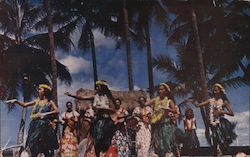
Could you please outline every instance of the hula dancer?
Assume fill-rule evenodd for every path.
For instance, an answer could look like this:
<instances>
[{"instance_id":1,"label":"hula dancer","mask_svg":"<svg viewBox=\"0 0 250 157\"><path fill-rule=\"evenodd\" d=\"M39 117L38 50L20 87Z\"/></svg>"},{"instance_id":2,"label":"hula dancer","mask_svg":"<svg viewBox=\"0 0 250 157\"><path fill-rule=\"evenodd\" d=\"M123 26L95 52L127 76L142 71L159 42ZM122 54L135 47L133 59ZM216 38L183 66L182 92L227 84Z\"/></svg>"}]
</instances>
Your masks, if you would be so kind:
<instances>
[{"instance_id":1,"label":"hula dancer","mask_svg":"<svg viewBox=\"0 0 250 157\"><path fill-rule=\"evenodd\" d=\"M67 95L75 98L81 100L92 100L93 102L93 108L95 111L95 117L91 125L90 132L90 136L92 137L94 145L95 153L96 157L99 157L102 151L102 153L106 152L111 144L111 140L113 136L115 133L115 126L113 121L112 120L110 115L115 112L114 102L115 104L115 102L110 90L109 90L107 82L103 80L100 80L96 82L95 87L96 91L95 95L88 96L84 97L79 97L68 93L64 93ZM86 149L93 150L92 148L88 148Z\"/></svg>"},{"instance_id":2,"label":"hula dancer","mask_svg":"<svg viewBox=\"0 0 250 157\"><path fill-rule=\"evenodd\" d=\"M77 125L78 121L79 113L73 110L72 107L72 103L70 102L68 102L66 103L67 111L62 113L61 116L61 121L63 125L63 129L61 143L61 157L77 157L78 155L78 151L77 144L78 146L77 133Z\"/></svg>"},{"instance_id":3,"label":"hula dancer","mask_svg":"<svg viewBox=\"0 0 250 157\"><path fill-rule=\"evenodd\" d=\"M195 150L200 146L198 138L196 132L196 119L195 121L193 110L191 108L187 108L185 111L185 116L183 120L184 124L185 133L184 137L184 141L183 146L185 150L189 153L194 153Z\"/></svg>"},{"instance_id":4,"label":"hula dancer","mask_svg":"<svg viewBox=\"0 0 250 157\"><path fill-rule=\"evenodd\" d=\"M54 122L53 121L58 117L54 115L58 113L58 109L54 102L51 99L51 91L52 91L51 87L45 84L40 84L38 90L39 97L36 99L30 102L22 102L15 99L14 99L8 102L11 103L16 103L24 107L33 106L33 108L30 116L31 120L28 133L28 137L26 143L26 147L29 147L31 152L31 156L33 157L37 157L38 153L42 153L47 157L52 157L54 153L54 150L59 148L59 147L56 135L56 126Z\"/></svg>"},{"instance_id":5,"label":"hula dancer","mask_svg":"<svg viewBox=\"0 0 250 157\"><path fill-rule=\"evenodd\" d=\"M177 153L178 145L176 137L177 135L180 131L174 123L171 118L172 114L177 114L177 109L175 106L174 100L170 95L170 90L169 86L165 83L161 83L158 88L158 96L147 103L147 105L152 105L153 110L153 114L151 120L152 125L152 129L151 133L152 139L151 144L153 148L155 153L160 157L167 156L172 156Z\"/></svg>"},{"instance_id":6,"label":"hula dancer","mask_svg":"<svg viewBox=\"0 0 250 157\"><path fill-rule=\"evenodd\" d=\"M213 90L213 94L211 98L199 104L196 102L192 101L195 105L197 107L202 107L208 105L210 110L209 113L209 120L210 126L212 133L209 138L208 141L211 145L210 139L212 139L214 148L215 154L221 153L221 149L227 148L236 138L237 136L234 131L234 129L236 125L235 124L230 122L225 118L224 117L225 114L230 116L234 116L231 106L225 94L225 92L224 87L220 84L216 83L218 84L215 84Z\"/></svg>"}]
</instances>

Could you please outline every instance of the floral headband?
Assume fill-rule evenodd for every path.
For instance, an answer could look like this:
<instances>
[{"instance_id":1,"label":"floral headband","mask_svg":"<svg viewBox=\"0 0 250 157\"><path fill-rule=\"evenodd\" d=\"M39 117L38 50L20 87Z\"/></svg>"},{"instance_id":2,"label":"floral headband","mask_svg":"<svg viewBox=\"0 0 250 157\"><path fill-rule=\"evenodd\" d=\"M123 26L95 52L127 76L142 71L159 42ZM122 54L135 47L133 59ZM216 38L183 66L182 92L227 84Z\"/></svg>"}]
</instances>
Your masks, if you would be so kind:
<instances>
[{"instance_id":1,"label":"floral headband","mask_svg":"<svg viewBox=\"0 0 250 157\"><path fill-rule=\"evenodd\" d=\"M52 91L52 88L49 86L45 84L41 84L40 83L39 88L49 89L47 90Z\"/></svg>"},{"instance_id":2,"label":"floral headband","mask_svg":"<svg viewBox=\"0 0 250 157\"><path fill-rule=\"evenodd\" d=\"M161 85L165 87L168 91L169 93L171 91L169 86L165 83L160 83L160 87Z\"/></svg>"},{"instance_id":3,"label":"floral headband","mask_svg":"<svg viewBox=\"0 0 250 157\"><path fill-rule=\"evenodd\" d=\"M221 84L217 83L213 86L216 87L220 88L223 93L225 92L225 90L223 86Z\"/></svg>"},{"instance_id":4,"label":"floral headband","mask_svg":"<svg viewBox=\"0 0 250 157\"><path fill-rule=\"evenodd\" d=\"M103 80L98 80L97 82L96 80L96 85L103 85L108 86L107 82Z\"/></svg>"}]
</instances>

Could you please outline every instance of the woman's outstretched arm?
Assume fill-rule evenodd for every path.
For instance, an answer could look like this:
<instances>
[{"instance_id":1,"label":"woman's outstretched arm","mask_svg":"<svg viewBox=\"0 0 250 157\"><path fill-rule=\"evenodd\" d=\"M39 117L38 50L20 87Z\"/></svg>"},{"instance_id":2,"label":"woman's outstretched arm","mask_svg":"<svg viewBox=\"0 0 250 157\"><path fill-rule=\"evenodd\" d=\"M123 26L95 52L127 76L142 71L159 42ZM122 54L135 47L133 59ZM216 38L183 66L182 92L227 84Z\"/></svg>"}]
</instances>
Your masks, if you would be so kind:
<instances>
[{"instance_id":1,"label":"woman's outstretched arm","mask_svg":"<svg viewBox=\"0 0 250 157\"><path fill-rule=\"evenodd\" d=\"M192 99L188 99L188 100L185 101L188 102L189 102L193 104L197 107L203 107L207 105L209 105L209 99L206 100L200 103L199 104L196 100Z\"/></svg>"},{"instance_id":2,"label":"woman's outstretched arm","mask_svg":"<svg viewBox=\"0 0 250 157\"><path fill-rule=\"evenodd\" d=\"M68 92L65 92L64 94L70 97L72 97L79 100L93 100L94 98L93 94L92 96L86 96L82 97L84 96L79 96L73 95Z\"/></svg>"},{"instance_id":3,"label":"woman's outstretched arm","mask_svg":"<svg viewBox=\"0 0 250 157\"><path fill-rule=\"evenodd\" d=\"M33 106L34 105L36 101L35 100L28 102L23 102L16 99L13 99L5 102L12 104L16 103L21 106L24 107Z\"/></svg>"}]
</instances>

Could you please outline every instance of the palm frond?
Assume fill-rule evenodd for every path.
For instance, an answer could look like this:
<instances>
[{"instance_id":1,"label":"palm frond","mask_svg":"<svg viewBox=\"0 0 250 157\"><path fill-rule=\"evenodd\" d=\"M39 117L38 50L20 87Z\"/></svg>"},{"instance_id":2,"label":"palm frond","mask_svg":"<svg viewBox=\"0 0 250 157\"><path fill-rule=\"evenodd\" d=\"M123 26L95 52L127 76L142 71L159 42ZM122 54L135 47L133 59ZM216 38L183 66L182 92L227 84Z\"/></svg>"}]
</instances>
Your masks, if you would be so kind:
<instances>
[{"instance_id":1,"label":"palm frond","mask_svg":"<svg viewBox=\"0 0 250 157\"><path fill-rule=\"evenodd\" d=\"M165 73L169 73L170 74L170 78L173 79L177 79L176 75L178 75L179 71L177 67L176 66L175 62L170 57L161 55L159 55L153 58L153 66L157 69Z\"/></svg>"},{"instance_id":2,"label":"palm frond","mask_svg":"<svg viewBox=\"0 0 250 157\"><path fill-rule=\"evenodd\" d=\"M221 82L225 87L226 88L239 88L247 85L248 87L250 84L249 82L246 78L238 76L236 77L225 80L221 81Z\"/></svg>"},{"instance_id":3,"label":"palm frond","mask_svg":"<svg viewBox=\"0 0 250 157\"><path fill-rule=\"evenodd\" d=\"M80 38L79 37L78 47L81 49L85 50L85 51L91 48L91 34L93 34L91 29L89 25L89 23L88 25L87 23L83 25Z\"/></svg>"},{"instance_id":4,"label":"palm frond","mask_svg":"<svg viewBox=\"0 0 250 157\"><path fill-rule=\"evenodd\" d=\"M56 48L61 48L65 50L70 50L71 45L73 45L73 43L70 38L71 29L67 30L67 27L62 27L62 28L58 30L58 31L54 33L55 43ZM44 50L48 50L49 48L49 38L48 33L43 33L41 34L34 35L30 37L29 37L22 42L26 44L27 45L32 45L43 49Z\"/></svg>"},{"instance_id":5,"label":"palm frond","mask_svg":"<svg viewBox=\"0 0 250 157\"><path fill-rule=\"evenodd\" d=\"M0 48L1 50L5 50L8 46L15 45L15 41L7 36L3 35L0 34L0 42L1 40L0 44Z\"/></svg>"},{"instance_id":6,"label":"palm frond","mask_svg":"<svg viewBox=\"0 0 250 157\"><path fill-rule=\"evenodd\" d=\"M13 35L17 29L16 22L16 14L14 8L10 5L12 4L10 4L5 1L1 1L0 4L0 28L4 33Z\"/></svg>"},{"instance_id":7,"label":"palm frond","mask_svg":"<svg viewBox=\"0 0 250 157\"><path fill-rule=\"evenodd\" d=\"M24 36L25 36L27 32L28 34L33 27L34 29L34 25L38 20L38 19L43 17L43 13L41 9L41 7L35 6L31 6L27 5L24 9L23 17L21 22L21 26L20 30L22 31Z\"/></svg>"},{"instance_id":8,"label":"palm frond","mask_svg":"<svg viewBox=\"0 0 250 157\"><path fill-rule=\"evenodd\" d=\"M186 23L174 29L171 32L167 40L167 43L171 44L174 43L179 43L183 41L183 39L182 41L183 37L186 37L189 33L190 35L190 23Z\"/></svg>"},{"instance_id":9,"label":"palm frond","mask_svg":"<svg viewBox=\"0 0 250 157\"><path fill-rule=\"evenodd\" d=\"M0 64L5 68L1 68L1 74L4 74L4 76L1 75L0 81L3 85L7 87L5 92L8 93L4 98L13 98L17 96L19 89L22 89L23 74L26 74L30 76L30 82L34 87L41 83L50 82L51 72L50 56L45 52L41 50L25 46L13 46L8 49L3 53L6 55L1 55L1 60L4 62ZM57 61L58 77L60 80L67 84L70 84L72 80L69 72L67 68L63 65Z\"/></svg>"}]
</instances>

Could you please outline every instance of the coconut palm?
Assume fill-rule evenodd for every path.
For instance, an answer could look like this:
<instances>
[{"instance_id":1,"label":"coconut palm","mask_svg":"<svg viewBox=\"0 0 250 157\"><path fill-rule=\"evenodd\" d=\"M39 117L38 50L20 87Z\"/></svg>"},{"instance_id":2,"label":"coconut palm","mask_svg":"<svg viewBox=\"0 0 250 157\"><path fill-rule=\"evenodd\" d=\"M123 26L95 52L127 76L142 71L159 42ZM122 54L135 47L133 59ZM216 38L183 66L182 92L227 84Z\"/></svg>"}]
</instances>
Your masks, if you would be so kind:
<instances>
[{"instance_id":1,"label":"coconut palm","mask_svg":"<svg viewBox=\"0 0 250 157\"><path fill-rule=\"evenodd\" d=\"M99 30L106 35L110 34L110 32L111 28L115 28L112 24L110 9L108 12L106 9L107 4L105 1L95 0L84 0L74 1L61 0L57 1L54 1L54 6L56 6L56 11L63 16L63 20L60 16L54 16L56 21L63 23L68 27L72 34L73 31L78 32L80 29L78 44L78 48L82 50L83 50L84 53L89 51L87 50L91 50L93 67L93 77L94 81L98 80L97 68L95 42L95 38L93 32L95 30Z\"/></svg>"},{"instance_id":2,"label":"coconut palm","mask_svg":"<svg viewBox=\"0 0 250 157\"><path fill-rule=\"evenodd\" d=\"M124 31L124 35L126 47L127 58L128 74L129 91L133 91L134 87L133 80L132 63L132 59L131 50L130 42L129 25L129 21L127 7L126 0L123 0L122 5L123 15Z\"/></svg>"},{"instance_id":3,"label":"coconut palm","mask_svg":"<svg viewBox=\"0 0 250 157\"><path fill-rule=\"evenodd\" d=\"M46 0L45 2L45 6L47 14L47 23L49 39L49 53L51 61L52 75L52 87L53 91L52 92L53 101L57 104L57 70L55 54L54 48L55 46L54 42L53 27L52 18L51 3L50 5L51 1L50 0Z\"/></svg>"},{"instance_id":4,"label":"coconut palm","mask_svg":"<svg viewBox=\"0 0 250 157\"><path fill-rule=\"evenodd\" d=\"M30 4L25 1L0 1L0 27L1 33L0 37L1 41L1 59L2 63L6 62L5 60L8 55L7 53L11 53L12 49L14 52L18 47L25 48L21 51L28 51L23 55L31 54L35 51L39 51L47 53L49 49L49 40L48 33L40 33L41 31L36 30L41 22L46 16L43 11L43 9L39 6ZM63 34L65 28L63 27L55 32L55 37L57 41L55 46L62 48L69 48L70 44L69 43L69 39L65 37L65 39L60 39ZM70 83L71 79L70 75L67 69L63 66L58 66L60 73L58 77L62 80L67 81L65 82ZM9 75L4 75L5 70L1 71L0 77L2 82L6 81L5 77ZM12 96L16 96L16 92L11 93L13 94L8 95L7 93L5 98ZM13 71L18 71L13 69L14 68L18 69L20 67L12 67ZM2 83L3 86L11 84ZM20 50L20 55L19 56L22 54ZM39 68L43 69L42 67Z\"/></svg>"},{"instance_id":5,"label":"coconut palm","mask_svg":"<svg viewBox=\"0 0 250 157\"><path fill-rule=\"evenodd\" d=\"M49 82L48 76L51 76L51 69L49 57L47 53L48 51L48 46L47 42L48 36L46 33L40 33L39 36L37 32L33 31L35 27L39 20L45 17L41 7L34 6L29 3L25 1L20 1L17 0L13 1L1 1L0 4L0 27L1 33L0 37L1 41L0 48L1 48L0 55L2 66L1 64L0 81L1 90L0 95L1 99L8 98L12 98L18 96L18 91L23 90L24 101L27 101L32 95L36 89L35 86L40 83ZM65 66L54 60L55 64L53 66L59 68L59 79L70 85L71 77L68 70ZM25 107L22 112L22 117L19 131L18 140L18 144L22 143L25 123L26 115L26 111ZM66 42L59 39L57 45L64 48L70 46ZM23 79L23 74L28 74L30 77L29 83ZM57 38L62 35L60 28L57 33L56 31ZM57 76L52 79L56 80Z\"/></svg>"},{"instance_id":6,"label":"coconut palm","mask_svg":"<svg viewBox=\"0 0 250 157\"><path fill-rule=\"evenodd\" d=\"M154 94L153 70L152 65L152 53L151 44L150 29L153 22L157 22L157 26L160 26L164 28L167 28L168 23L167 12L161 5L158 1L138 1L134 2L137 4L133 5L134 12L133 10L133 17L131 27L132 31L131 31L133 39L134 39L136 44L139 49L143 49L144 46L146 46L147 55L148 71L149 88L149 92L150 98L152 98Z\"/></svg>"},{"instance_id":7,"label":"coconut palm","mask_svg":"<svg viewBox=\"0 0 250 157\"><path fill-rule=\"evenodd\" d=\"M242 2L230 1L230 3L226 1L221 4L215 3L216 7L210 3L206 4L203 3L198 5L200 6L204 5L209 7L206 10L201 7L195 7L196 14L198 26L200 33L200 40L203 56L205 60L204 65L207 65L206 61L215 66L219 66L223 67L228 66L228 70L232 68L237 69L241 68L246 77L247 70L242 63L242 58L249 58L247 54L248 54L249 48L248 44L243 45L241 44L247 42L249 37L246 37L245 33L249 32L249 28L247 27L247 23L249 18L249 14L244 14L244 7L240 7L240 5L243 5ZM184 38L186 40L193 40L193 38L189 36L192 32L192 23L191 18L187 17L190 8L188 4L183 4L182 7L175 7L175 12L177 15L175 19L172 24L168 41L170 44L183 42ZM238 22L236 26L234 26L233 22L236 18L242 22ZM240 48L239 44L240 45L244 48Z\"/></svg>"}]
</instances>

